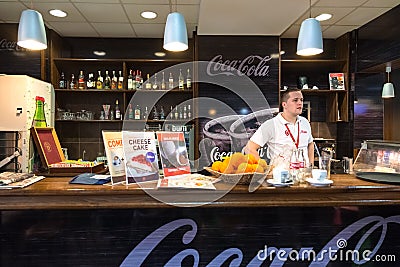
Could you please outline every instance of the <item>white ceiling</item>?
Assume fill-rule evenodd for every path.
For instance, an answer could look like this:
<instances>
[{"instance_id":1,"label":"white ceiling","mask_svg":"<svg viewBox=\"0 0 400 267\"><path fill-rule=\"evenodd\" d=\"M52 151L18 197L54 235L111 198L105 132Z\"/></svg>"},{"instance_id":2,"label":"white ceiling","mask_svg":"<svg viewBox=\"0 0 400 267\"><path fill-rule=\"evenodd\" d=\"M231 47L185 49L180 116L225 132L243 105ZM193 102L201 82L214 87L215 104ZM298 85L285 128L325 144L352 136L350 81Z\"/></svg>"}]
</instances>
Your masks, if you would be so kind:
<instances>
[{"instance_id":1,"label":"white ceiling","mask_svg":"<svg viewBox=\"0 0 400 267\"><path fill-rule=\"evenodd\" d=\"M171 10L184 14L190 38L197 26L198 35L272 35L286 37L297 37L301 22L309 16L309 0L188 0L30 0L0 0L0 23L18 23L21 12L26 9L33 8L41 13L48 28L52 29L62 36L69 37L127 37L162 38L166 19ZM334 18L321 23L324 38L336 38L349 31L356 29L400 4L400 0L311 0L311 16L315 17L321 13L332 13ZM68 12L67 18L57 18L50 15L48 11L55 8ZM158 15L157 19L149 20L141 18L140 13L146 10L155 11Z\"/></svg>"}]
</instances>

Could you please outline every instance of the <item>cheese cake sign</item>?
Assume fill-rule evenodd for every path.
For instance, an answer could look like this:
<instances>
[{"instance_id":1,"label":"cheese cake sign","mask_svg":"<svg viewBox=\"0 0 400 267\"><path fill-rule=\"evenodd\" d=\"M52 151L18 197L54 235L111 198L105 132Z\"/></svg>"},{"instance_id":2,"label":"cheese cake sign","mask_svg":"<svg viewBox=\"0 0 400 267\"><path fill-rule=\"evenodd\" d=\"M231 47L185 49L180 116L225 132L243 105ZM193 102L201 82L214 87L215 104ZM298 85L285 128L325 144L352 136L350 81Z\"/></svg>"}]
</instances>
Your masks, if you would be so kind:
<instances>
[{"instance_id":1,"label":"cheese cake sign","mask_svg":"<svg viewBox=\"0 0 400 267\"><path fill-rule=\"evenodd\" d=\"M235 75L240 76L246 75L247 76L254 76L263 77L268 76L270 70L270 66L268 65L272 58L268 56L250 55L243 59L224 60L222 55L217 55L208 63L207 70L207 75L212 76L222 75L231 76Z\"/></svg>"}]
</instances>

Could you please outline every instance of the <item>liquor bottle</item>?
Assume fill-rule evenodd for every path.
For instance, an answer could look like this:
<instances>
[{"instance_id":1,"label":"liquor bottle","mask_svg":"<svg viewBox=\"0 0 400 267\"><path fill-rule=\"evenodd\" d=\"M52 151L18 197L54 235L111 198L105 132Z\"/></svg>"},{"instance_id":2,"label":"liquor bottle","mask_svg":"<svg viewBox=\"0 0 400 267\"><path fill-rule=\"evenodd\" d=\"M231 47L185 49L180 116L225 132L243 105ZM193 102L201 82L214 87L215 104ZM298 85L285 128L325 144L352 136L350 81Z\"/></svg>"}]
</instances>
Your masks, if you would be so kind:
<instances>
[{"instance_id":1,"label":"liquor bottle","mask_svg":"<svg viewBox=\"0 0 400 267\"><path fill-rule=\"evenodd\" d=\"M122 75L122 71L120 69L119 73L118 82L117 88L121 90L123 89L123 79L124 79Z\"/></svg>"},{"instance_id":2,"label":"liquor bottle","mask_svg":"<svg viewBox=\"0 0 400 267\"><path fill-rule=\"evenodd\" d=\"M128 118L129 120L133 120L134 118L134 113L132 107L132 106L133 105L129 104L128 114Z\"/></svg>"},{"instance_id":3,"label":"liquor bottle","mask_svg":"<svg viewBox=\"0 0 400 267\"><path fill-rule=\"evenodd\" d=\"M141 110L139 105L136 105L134 112L134 119L136 120L140 120L141 116Z\"/></svg>"},{"instance_id":4,"label":"liquor bottle","mask_svg":"<svg viewBox=\"0 0 400 267\"><path fill-rule=\"evenodd\" d=\"M69 84L70 88L71 89L75 89L77 88L77 84L76 83L74 74L71 75L70 86Z\"/></svg>"},{"instance_id":5,"label":"liquor bottle","mask_svg":"<svg viewBox=\"0 0 400 267\"><path fill-rule=\"evenodd\" d=\"M188 67L187 71L186 82L186 86L189 91L192 87L192 81L190 73L190 69Z\"/></svg>"},{"instance_id":6,"label":"liquor bottle","mask_svg":"<svg viewBox=\"0 0 400 267\"><path fill-rule=\"evenodd\" d=\"M157 108L158 107L154 106L153 116L153 120L159 120L159 114L157 110Z\"/></svg>"},{"instance_id":7,"label":"liquor bottle","mask_svg":"<svg viewBox=\"0 0 400 267\"><path fill-rule=\"evenodd\" d=\"M118 89L117 88L118 79L114 70L112 72L111 87L111 89L116 90L114 89Z\"/></svg>"},{"instance_id":8,"label":"liquor bottle","mask_svg":"<svg viewBox=\"0 0 400 267\"><path fill-rule=\"evenodd\" d=\"M86 83L87 90L88 89L94 89L95 87L94 76L94 74L93 73L89 73L88 75L88 79Z\"/></svg>"},{"instance_id":9,"label":"liquor bottle","mask_svg":"<svg viewBox=\"0 0 400 267\"><path fill-rule=\"evenodd\" d=\"M104 80L101 74L101 72L99 69L98 74L98 75L96 83L96 88L99 89L103 89L103 84Z\"/></svg>"},{"instance_id":10,"label":"liquor bottle","mask_svg":"<svg viewBox=\"0 0 400 267\"><path fill-rule=\"evenodd\" d=\"M143 81L141 76L141 72L140 74L139 70L136 71L135 82L135 88L138 89L142 89L142 85Z\"/></svg>"},{"instance_id":11,"label":"liquor bottle","mask_svg":"<svg viewBox=\"0 0 400 267\"><path fill-rule=\"evenodd\" d=\"M145 110L143 114L143 119L146 120L148 119L148 115L149 115L148 111L148 107L146 105Z\"/></svg>"},{"instance_id":12,"label":"liquor bottle","mask_svg":"<svg viewBox=\"0 0 400 267\"><path fill-rule=\"evenodd\" d=\"M47 127L46 118L45 120L44 105L45 99L42 97L38 96L37 95L35 99L36 103L36 107L32 123L32 127Z\"/></svg>"},{"instance_id":13,"label":"liquor bottle","mask_svg":"<svg viewBox=\"0 0 400 267\"><path fill-rule=\"evenodd\" d=\"M178 86L179 90L184 90L184 79L180 68L178 80Z\"/></svg>"},{"instance_id":14,"label":"liquor bottle","mask_svg":"<svg viewBox=\"0 0 400 267\"><path fill-rule=\"evenodd\" d=\"M162 77L161 86L161 90L166 90L166 84L165 79L164 72L162 72Z\"/></svg>"},{"instance_id":15,"label":"liquor bottle","mask_svg":"<svg viewBox=\"0 0 400 267\"><path fill-rule=\"evenodd\" d=\"M186 104L183 109L183 119L187 119L187 109Z\"/></svg>"},{"instance_id":16,"label":"liquor bottle","mask_svg":"<svg viewBox=\"0 0 400 267\"><path fill-rule=\"evenodd\" d=\"M170 120L171 118L171 120L174 119L174 113L173 108L174 107L170 106L170 112L168 116Z\"/></svg>"},{"instance_id":17,"label":"liquor bottle","mask_svg":"<svg viewBox=\"0 0 400 267\"><path fill-rule=\"evenodd\" d=\"M78 78L78 89L85 89L85 78L82 70L81 70L79 75Z\"/></svg>"},{"instance_id":18,"label":"liquor bottle","mask_svg":"<svg viewBox=\"0 0 400 267\"><path fill-rule=\"evenodd\" d=\"M59 88L62 89L66 89L67 87L67 80L65 78L64 72L62 72L60 77L59 84Z\"/></svg>"},{"instance_id":19,"label":"liquor bottle","mask_svg":"<svg viewBox=\"0 0 400 267\"><path fill-rule=\"evenodd\" d=\"M182 120L183 118L183 109L181 106L179 109L179 119Z\"/></svg>"},{"instance_id":20,"label":"liquor bottle","mask_svg":"<svg viewBox=\"0 0 400 267\"><path fill-rule=\"evenodd\" d=\"M147 79L145 87L145 89L151 90L152 89L152 85L150 80L150 76L151 75L147 74Z\"/></svg>"},{"instance_id":21,"label":"liquor bottle","mask_svg":"<svg viewBox=\"0 0 400 267\"><path fill-rule=\"evenodd\" d=\"M168 89L173 89L174 87L174 80L171 72L170 71L169 80Z\"/></svg>"},{"instance_id":22,"label":"liquor bottle","mask_svg":"<svg viewBox=\"0 0 400 267\"><path fill-rule=\"evenodd\" d=\"M129 90L133 90L134 88L134 77L132 71L132 69L131 69L128 76L127 83L127 89Z\"/></svg>"},{"instance_id":23,"label":"liquor bottle","mask_svg":"<svg viewBox=\"0 0 400 267\"><path fill-rule=\"evenodd\" d=\"M192 118L191 107L190 103L188 106L188 113L187 111L188 114L187 115L189 119Z\"/></svg>"},{"instance_id":24,"label":"liquor bottle","mask_svg":"<svg viewBox=\"0 0 400 267\"><path fill-rule=\"evenodd\" d=\"M179 119L179 115L177 106L175 106L174 119L177 120Z\"/></svg>"},{"instance_id":25,"label":"liquor bottle","mask_svg":"<svg viewBox=\"0 0 400 267\"><path fill-rule=\"evenodd\" d=\"M157 78L157 74L155 74L154 77L154 83L152 85L152 89L154 90L158 90L159 88L159 86Z\"/></svg>"},{"instance_id":26,"label":"liquor bottle","mask_svg":"<svg viewBox=\"0 0 400 267\"><path fill-rule=\"evenodd\" d=\"M140 79L139 88L142 89L143 82L143 78L142 73L140 70L139 79Z\"/></svg>"},{"instance_id":27,"label":"liquor bottle","mask_svg":"<svg viewBox=\"0 0 400 267\"><path fill-rule=\"evenodd\" d=\"M104 82L104 89L110 89L111 87L111 79L108 73L108 71L106 71L106 74Z\"/></svg>"},{"instance_id":28,"label":"liquor bottle","mask_svg":"<svg viewBox=\"0 0 400 267\"><path fill-rule=\"evenodd\" d=\"M117 120L121 120L121 114L118 102L118 98L115 103L115 119Z\"/></svg>"},{"instance_id":29,"label":"liquor bottle","mask_svg":"<svg viewBox=\"0 0 400 267\"><path fill-rule=\"evenodd\" d=\"M163 107L164 106L161 106L159 116L160 120L164 120L165 118L165 113Z\"/></svg>"}]
</instances>

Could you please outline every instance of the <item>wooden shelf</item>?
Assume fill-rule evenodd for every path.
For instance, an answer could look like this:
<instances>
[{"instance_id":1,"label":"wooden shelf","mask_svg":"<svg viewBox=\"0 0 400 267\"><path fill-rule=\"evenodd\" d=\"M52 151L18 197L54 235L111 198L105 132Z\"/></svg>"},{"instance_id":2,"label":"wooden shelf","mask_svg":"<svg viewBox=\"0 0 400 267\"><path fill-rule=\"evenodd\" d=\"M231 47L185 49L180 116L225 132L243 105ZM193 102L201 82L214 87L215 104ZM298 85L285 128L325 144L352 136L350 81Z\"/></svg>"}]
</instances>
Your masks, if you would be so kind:
<instances>
[{"instance_id":1,"label":"wooden shelf","mask_svg":"<svg viewBox=\"0 0 400 267\"><path fill-rule=\"evenodd\" d=\"M282 61L281 59L282 68L299 71L299 68L315 69L318 68L322 69L337 68L341 68L347 63L346 60L313 60L293 59L283 59Z\"/></svg>"},{"instance_id":2,"label":"wooden shelf","mask_svg":"<svg viewBox=\"0 0 400 267\"><path fill-rule=\"evenodd\" d=\"M131 92L133 93L137 90L129 90L121 89L123 90L115 89L55 89L56 92L65 92L72 93L70 92L79 93L118 93L126 93Z\"/></svg>"}]
</instances>

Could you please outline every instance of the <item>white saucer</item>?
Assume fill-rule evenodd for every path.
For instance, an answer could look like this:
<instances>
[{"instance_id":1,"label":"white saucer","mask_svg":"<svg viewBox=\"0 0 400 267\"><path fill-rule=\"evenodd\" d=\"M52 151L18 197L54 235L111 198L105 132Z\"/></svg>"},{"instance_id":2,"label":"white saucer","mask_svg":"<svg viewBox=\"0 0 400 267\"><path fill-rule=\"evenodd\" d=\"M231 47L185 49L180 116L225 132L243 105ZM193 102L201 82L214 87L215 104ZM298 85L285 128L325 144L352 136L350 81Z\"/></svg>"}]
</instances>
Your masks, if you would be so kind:
<instances>
[{"instance_id":1,"label":"white saucer","mask_svg":"<svg viewBox=\"0 0 400 267\"><path fill-rule=\"evenodd\" d=\"M322 181L316 179L310 178L308 178L305 180L313 186L320 187L328 186L332 184L333 182L332 180L326 179L325 179Z\"/></svg>"},{"instance_id":2,"label":"white saucer","mask_svg":"<svg viewBox=\"0 0 400 267\"><path fill-rule=\"evenodd\" d=\"M274 186L275 187L284 187L288 186L293 185L293 182L282 183L274 181L274 179L268 179L267 182L268 183Z\"/></svg>"}]
</instances>

